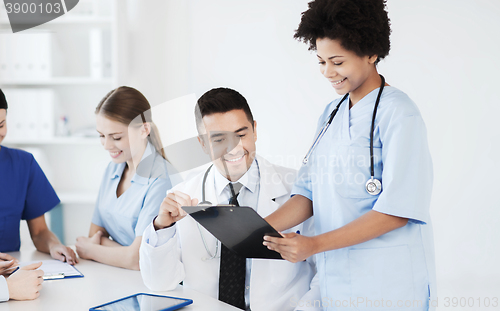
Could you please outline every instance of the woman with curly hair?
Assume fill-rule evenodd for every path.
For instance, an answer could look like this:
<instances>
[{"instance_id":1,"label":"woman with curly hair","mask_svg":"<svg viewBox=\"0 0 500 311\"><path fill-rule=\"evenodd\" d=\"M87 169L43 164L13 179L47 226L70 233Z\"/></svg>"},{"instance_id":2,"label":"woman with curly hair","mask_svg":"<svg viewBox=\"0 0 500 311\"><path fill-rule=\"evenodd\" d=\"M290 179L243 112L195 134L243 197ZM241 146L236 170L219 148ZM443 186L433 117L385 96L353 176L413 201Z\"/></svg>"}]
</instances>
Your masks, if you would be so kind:
<instances>
[{"instance_id":1,"label":"woman with curly hair","mask_svg":"<svg viewBox=\"0 0 500 311\"><path fill-rule=\"evenodd\" d=\"M265 219L279 231L299 224L314 214L316 236L308 237L294 233L284 234L283 238L265 237L265 245L281 254L283 258L293 262L298 262L316 254L323 306L329 310L428 310L431 292L435 291L433 246L429 212L433 175L425 125L417 106L405 93L389 85L377 70L377 63L389 54L390 46L390 24L384 0L317 0L309 3L309 9L302 13L301 21L294 37L309 44L309 49L316 51L321 73L328 79L337 93L343 96L327 105L319 120L317 135L304 161L292 193L293 197L278 210Z\"/></svg>"}]
</instances>

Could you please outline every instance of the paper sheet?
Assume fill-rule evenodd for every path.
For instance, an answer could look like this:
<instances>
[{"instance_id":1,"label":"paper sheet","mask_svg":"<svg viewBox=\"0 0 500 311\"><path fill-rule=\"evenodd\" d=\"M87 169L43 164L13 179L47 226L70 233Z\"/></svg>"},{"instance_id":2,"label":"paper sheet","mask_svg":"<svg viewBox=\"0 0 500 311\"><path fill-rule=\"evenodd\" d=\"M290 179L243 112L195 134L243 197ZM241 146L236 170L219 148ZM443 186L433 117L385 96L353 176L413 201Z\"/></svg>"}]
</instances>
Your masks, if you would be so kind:
<instances>
[{"instance_id":1,"label":"paper sheet","mask_svg":"<svg viewBox=\"0 0 500 311\"><path fill-rule=\"evenodd\" d=\"M62 262L58 260L42 260L42 264L40 268L37 268L44 271L44 279L62 278L67 277L84 276L76 268L66 262ZM39 261L31 261L29 262L21 262L19 267L22 267L34 263L41 262Z\"/></svg>"}]
</instances>

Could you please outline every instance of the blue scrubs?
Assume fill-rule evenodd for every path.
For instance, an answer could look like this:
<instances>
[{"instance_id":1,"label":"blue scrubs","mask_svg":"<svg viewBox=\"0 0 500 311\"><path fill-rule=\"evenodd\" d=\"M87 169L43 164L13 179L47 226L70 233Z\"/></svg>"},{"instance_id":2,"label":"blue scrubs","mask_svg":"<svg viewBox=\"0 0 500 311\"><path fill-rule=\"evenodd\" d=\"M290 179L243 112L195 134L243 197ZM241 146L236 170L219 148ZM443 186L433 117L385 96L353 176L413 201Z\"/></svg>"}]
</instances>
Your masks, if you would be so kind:
<instances>
[{"instance_id":1,"label":"blue scrubs","mask_svg":"<svg viewBox=\"0 0 500 311\"><path fill-rule=\"evenodd\" d=\"M0 150L0 252L5 252L18 251L20 247L20 220L30 220L38 217L44 214L57 205L60 201L54 190L31 153L2 146Z\"/></svg>"},{"instance_id":2,"label":"blue scrubs","mask_svg":"<svg viewBox=\"0 0 500 311\"><path fill-rule=\"evenodd\" d=\"M374 90L349 109L349 99L344 101L328 130L311 156L307 165L301 168L291 195L299 194L310 199L313 203L316 235L340 228L372 210L409 219L408 224L372 240L353 246L317 254L316 258L323 304L327 310L428 310L429 291L434 289L434 257L429 212L433 177L431 157L428 148L426 129L418 108L406 94L393 87L386 86L382 94L375 121L374 146L375 177L382 182L382 192L374 197L366 192L365 185L370 176L370 134L373 109L379 89ZM318 132L340 100L338 99L328 105L320 118L318 126Z\"/></svg>"},{"instance_id":3,"label":"blue scrubs","mask_svg":"<svg viewBox=\"0 0 500 311\"><path fill-rule=\"evenodd\" d=\"M136 237L142 236L144 230L158 213L161 203L166 195L166 193L172 186L169 176L173 171L173 167L158 153L149 142L135 174L132 179L130 187L117 199L116 191L126 164L126 163L115 164L111 161L106 170L100 188L92 221L96 225L104 228L115 241L122 245L127 246L131 245Z\"/></svg>"}]
</instances>

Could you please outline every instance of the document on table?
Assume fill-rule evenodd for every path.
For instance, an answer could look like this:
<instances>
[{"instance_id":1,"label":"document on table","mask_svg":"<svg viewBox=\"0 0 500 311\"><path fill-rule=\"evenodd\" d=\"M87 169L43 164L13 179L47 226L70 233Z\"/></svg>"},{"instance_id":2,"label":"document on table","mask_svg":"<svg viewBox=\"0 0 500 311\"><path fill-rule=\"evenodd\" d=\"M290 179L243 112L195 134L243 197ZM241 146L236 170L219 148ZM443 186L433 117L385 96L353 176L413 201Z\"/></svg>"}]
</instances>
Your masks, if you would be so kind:
<instances>
[{"instance_id":1,"label":"document on table","mask_svg":"<svg viewBox=\"0 0 500 311\"><path fill-rule=\"evenodd\" d=\"M44 277L43 275L44 280L69 278L81 277L85 276L73 266L65 262L53 259L54 260L41 260L42 264L40 268L37 268L44 271ZM21 262L19 267L22 267L34 263L41 262L39 261L31 261L29 262Z\"/></svg>"}]
</instances>

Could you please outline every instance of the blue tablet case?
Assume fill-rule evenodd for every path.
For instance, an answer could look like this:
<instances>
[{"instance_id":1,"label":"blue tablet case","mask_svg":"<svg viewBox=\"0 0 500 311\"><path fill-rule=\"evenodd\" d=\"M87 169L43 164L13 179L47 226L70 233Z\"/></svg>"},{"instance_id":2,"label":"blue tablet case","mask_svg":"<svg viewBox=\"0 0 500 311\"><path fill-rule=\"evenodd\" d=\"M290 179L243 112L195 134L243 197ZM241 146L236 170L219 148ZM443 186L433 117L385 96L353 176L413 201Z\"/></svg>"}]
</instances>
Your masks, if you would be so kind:
<instances>
[{"instance_id":1,"label":"blue tablet case","mask_svg":"<svg viewBox=\"0 0 500 311\"><path fill-rule=\"evenodd\" d=\"M137 310L137 311L141 310L138 300L132 300L126 307L121 304L127 299L133 298L141 295L166 298L178 300L178 304L157 310L158 311L165 311L176 310L185 306L193 303L193 300L189 299L168 296L158 295L143 293L136 293L138 294L131 295L117 300L94 307L90 308L89 311L115 310Z\"/></svg>"}]
</instances>

